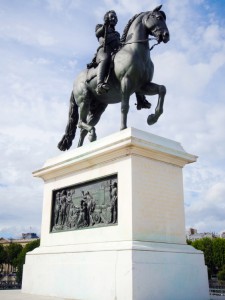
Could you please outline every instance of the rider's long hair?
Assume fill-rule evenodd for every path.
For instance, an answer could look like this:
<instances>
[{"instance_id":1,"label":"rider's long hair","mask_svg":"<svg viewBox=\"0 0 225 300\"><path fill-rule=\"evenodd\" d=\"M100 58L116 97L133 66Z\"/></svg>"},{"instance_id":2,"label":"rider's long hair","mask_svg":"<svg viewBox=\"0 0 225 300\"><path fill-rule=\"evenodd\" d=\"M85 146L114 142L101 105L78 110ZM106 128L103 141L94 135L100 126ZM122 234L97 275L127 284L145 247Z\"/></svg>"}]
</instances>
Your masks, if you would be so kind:
<instances>
[{"instance_id":1,"label":"rider's long hair","mask_svg":"<svg viewBox=\"0 0 225 300\"><path fill-rule=\"evenodd\" d=\"M108 23L109 19L109 13L114 13L116 17L117 21L118 21L117 15L115 11L113 10L109 10L111 11L107 11L104 16L104 22L107 23Z\"/></svg>"}]
</instances>

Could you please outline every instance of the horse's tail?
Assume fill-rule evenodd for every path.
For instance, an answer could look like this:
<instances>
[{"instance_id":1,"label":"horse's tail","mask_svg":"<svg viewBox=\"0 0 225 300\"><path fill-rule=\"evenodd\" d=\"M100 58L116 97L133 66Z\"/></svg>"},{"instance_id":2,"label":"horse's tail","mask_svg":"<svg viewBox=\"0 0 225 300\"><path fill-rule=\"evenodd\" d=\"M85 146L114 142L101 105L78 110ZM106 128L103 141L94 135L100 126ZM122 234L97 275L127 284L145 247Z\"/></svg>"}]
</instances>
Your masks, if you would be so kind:
<instances>
[{"instance_id":1,"label":"horse's tail","mask_svg":"<svg viewBox=\"0 0 225 300\"><path fill-rule=\"evenodd\" d=\"M58 144L58 148L62 151L68 150L71 147L73 139L74 139L76 132L78 121L79 119L78 106L76 103L74 95L72 90L70 99L69 116L68 124L67 124L65 132L61 140Z\"/></svg>"}]
</instances>

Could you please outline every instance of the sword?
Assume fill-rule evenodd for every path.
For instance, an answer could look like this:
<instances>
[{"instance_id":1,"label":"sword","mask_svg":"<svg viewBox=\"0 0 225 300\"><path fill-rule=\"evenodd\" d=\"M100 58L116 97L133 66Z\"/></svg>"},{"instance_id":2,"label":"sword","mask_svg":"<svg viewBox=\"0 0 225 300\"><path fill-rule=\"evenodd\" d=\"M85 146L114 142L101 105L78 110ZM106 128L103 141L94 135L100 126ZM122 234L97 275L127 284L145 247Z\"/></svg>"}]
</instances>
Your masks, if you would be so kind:
<instances>
[{"instance_id":1,"label":"sword","mask_svg":"<svg viewBox=\"0 0 225 300\"><path fill-rule=\"evenodd\" d=\"M105 30L104 35L104 46L103 47L105 53L106 51L106 46L107 32L108 22L105 22L104 26Z\"/></svg>"}]
</instances>

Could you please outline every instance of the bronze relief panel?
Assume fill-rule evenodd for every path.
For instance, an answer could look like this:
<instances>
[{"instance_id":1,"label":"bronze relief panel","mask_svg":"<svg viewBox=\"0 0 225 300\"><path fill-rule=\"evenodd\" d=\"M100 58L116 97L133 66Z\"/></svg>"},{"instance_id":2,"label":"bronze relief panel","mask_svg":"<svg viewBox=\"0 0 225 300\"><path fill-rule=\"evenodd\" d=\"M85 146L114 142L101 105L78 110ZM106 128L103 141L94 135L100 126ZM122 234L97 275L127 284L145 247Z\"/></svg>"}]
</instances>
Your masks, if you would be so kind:
<instances>
[{"instance_id":1,"label":"bronze relief panel","mask_svg":"<svg viewBox=\"0 0 225 300\"><path fill-rule=\"evenodd\" d=\"M117 205L118 197L117 192L118 188L117 175L112 175L103 178L59 189L53 191L52 198L52 206L51 225L50 232L56 232L72 230L77 230L87 228L100 227L112 225L116 225L118 216Z\"/></svg>"}]
</instances>

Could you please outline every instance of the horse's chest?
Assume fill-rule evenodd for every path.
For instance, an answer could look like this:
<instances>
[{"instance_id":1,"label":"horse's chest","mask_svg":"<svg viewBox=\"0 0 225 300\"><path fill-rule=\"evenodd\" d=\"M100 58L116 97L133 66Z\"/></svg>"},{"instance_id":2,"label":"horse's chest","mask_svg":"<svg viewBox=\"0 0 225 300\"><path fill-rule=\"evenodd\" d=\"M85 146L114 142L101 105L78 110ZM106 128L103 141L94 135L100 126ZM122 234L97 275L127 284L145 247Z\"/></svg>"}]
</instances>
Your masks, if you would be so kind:
<instances>
[{"instance_id":1,"label":"horse's chest","mask_svg":"<svg viewBox=\"0 0 225 300\"><path fill-rule=\"evenodd\" d=\"M146 54L146 51L135 52L134 54L132 62L132 74L133 72L136 76L136 77L149 79L152 75L154 67L149 55L149 53Z\"/></svg>"},{"instance_id":2,"label":"horse's chest","mask_svg":"<svg viewBox=\"0 0 225 300\"><path fill-rule=\"evenodd\" d=\"M133 71L133 73L135 81L144 82L148 82L152 80L153 72L154 69L152 65L147 61L139 64Z\"/></svg>"}]
</instances>

